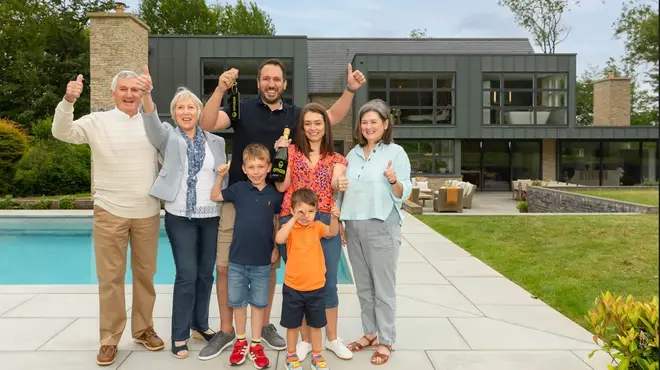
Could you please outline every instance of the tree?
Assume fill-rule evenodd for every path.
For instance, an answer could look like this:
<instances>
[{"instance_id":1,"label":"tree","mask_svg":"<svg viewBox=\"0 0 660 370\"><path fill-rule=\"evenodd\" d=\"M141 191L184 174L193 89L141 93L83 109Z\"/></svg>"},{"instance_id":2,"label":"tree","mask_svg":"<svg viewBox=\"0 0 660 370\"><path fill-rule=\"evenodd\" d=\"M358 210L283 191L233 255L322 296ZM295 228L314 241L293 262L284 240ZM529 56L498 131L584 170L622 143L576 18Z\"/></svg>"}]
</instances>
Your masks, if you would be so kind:
<instances>
[{"instance_id":1,"label":"tree","mask_svg":"<svg viewBox=\"0 0 660 370\"><path fill-rule=\"evenodd\" d=\"M578 4L578 0L498 0L498 5L508 7L513 14L517 24L527 30L531 33L535 43L539 46L544 53L554 53L557 46L567 38L570 32L570 27L567 28L562 25L562 17L565 12L569 10L569 1Z\"/></svg>"},{"instance_id":2,"label":"tree","mask_svg":"<svg viewBox=\"0 0 660 370\"><path fill-rule=\"evenodd\" d=\"M250 2L248 7L242 0L238 0L235 6L228 4L218 6L217 10L219 13L220 34L225 35L275 35L275 28L269 15L259 8L256 3Z\"/></svg>"},{"instance_id":3,"label":"tree","mask_svg":"<svg viewBox=\"0 0 660 370\"><path fill-rule=\"evenodd\" d=\"M175 0L141 0L137 14L150 28L150 33L156 35L216 35L220 33L219 24L219 14L217 10L209 8L204 0L191 0L187 1Z\"/></svg>"},{"instance_id":4,"label":"tree","mask_svg":"<svg viewBox=\"0 0 660 370\"><path fill-rule=\"evenodd\" d=\"M422 39L431 38L427 36L427 30L425 27L422 31L422 29L414 29L410 31L410 35L408 36L411 38L418 39Z\"/></svg>"},{"instance_id":5,"label":"tree","mask_svg":"<svg viewBox=\"0 0 660 370\"><path fill-rule=\"evenodd\" d=\"M629 0L624 5L620 16L614 26L614 33L616 38L625 38L625 46L626 54L624 59L632 66L638 68L645 65L650 65L650 69L646 74L646 82L650 83L656 94L660 94L659 83L660 79L658 74L659 52L659 18L658 14L660 1L656 0L652 0L651 3L641 3L637 0Z\"/></svg>"},{"instance_id":6,"label":"tree","mask_svg":"<svg viewBox=\"0 0 660 370\"><path fill-rule=\"evenodd\" d=\"M226 4L219 4L208 6L204 0L191 0L187 1L175 0L141 0L137 14L150 28L152 34L168 35L275 35L275 28L270 17L252 1L247 5L241 0L234 5Z\"/></svg>"},{"instance_id":7,"label":"tree","mask_svg":"<svg viewBox=\"0 0 660 370\"><path fill-rule=\"evenodd\" d=\"M0 95L0 111L3 117L16 122L28 132L37 120L53 113L56 106L63 97L67 82L73 79L78 74L89 76L89 32L87 28L87 12L103 11L114 8L111 0L5 0L0 5ZM89 89L86 88L75 111L76 118L89 112Z\"/></svg>"}]
</instances>

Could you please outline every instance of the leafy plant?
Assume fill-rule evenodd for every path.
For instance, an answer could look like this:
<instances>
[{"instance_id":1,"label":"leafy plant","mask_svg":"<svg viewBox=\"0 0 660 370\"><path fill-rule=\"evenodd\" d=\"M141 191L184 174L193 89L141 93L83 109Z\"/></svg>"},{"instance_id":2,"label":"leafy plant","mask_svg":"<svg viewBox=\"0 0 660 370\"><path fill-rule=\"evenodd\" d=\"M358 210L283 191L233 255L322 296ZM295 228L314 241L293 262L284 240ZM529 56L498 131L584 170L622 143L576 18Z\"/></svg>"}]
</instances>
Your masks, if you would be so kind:
<instances>
[{"instance_id":1,"label":"leafy plant","mask_svg":"<svg viewBox=\"0 0 660 370\"><path fill-rule=\"evenodd\" d=\"M24 132L20 129L18 125L11 121L0 119L0 195L10 193L12 180L16 171L16 165L27 149L28 139Z\"/></svg>"},{"instance_id":2,"label":"leafy plant","mask_svg":"<svg viewBox=\"0 0 660 370\"><path fill-rule=\"evenodd\" d=\"M532 182L532 186L543 186L543 181L541 180L533 180Z\"/></svg>"},{"instance_id":3,"label":"leafy plant","mask_svg":"<svg viewBox=\"0 0 660 370\"><path fill-rule=\"evenodd\" d=\"M520 201L516 206L520 213L527 213L528 211L528 205L527 201L523 200L524 201Z\"/></svg>"},{"instance_id":4,"label":"leafy plant","mask_svg":"<svg viewBox=\"0 0 660 370\"><path fill-rule=\"evenodd\" d=\"M6 196L1 198L0 199L0 209L6 210L9 209L18 209L22 208L20 203L17 202L13 200L13 198L9 195Z\"/></svg>"},{"instance_id":5,"label":"leafy plant","mask_svg":"<svg viewBox=\"0 0 660 370\"><path fill-rule=\"evenodd\" d=\"M50 208L52 204L52 200L45 199L41 199L31 203L25 204L23 208L26 209L48 209Z\"/></svg>"},{"instance_id":6,"label":"leafy plant","mask_svg":"<svg viewBox=\"0 0 660 370\"><path fill-rule=\"evenodd\" d=\"M608 370L658 370L660 358L660 341L658 337L658 297L656 296L649 302L634 301L630 295L625 300L621 297L615 297L609 292L601 293L601 297L595 300L595 307L589 310L587 317L593 328L594 335L593 339L600 346L602 350L611 356L615 365L608 365ZM588 356L591 358L597 350L595 350Z\"/></svg>"},{"instance_id":7,"label":"leafy plant","mask_svg":"<svg viewBox=\"0 0 660 370\"><path fill-rule=\"evenodd\" d=\"M73 209L74 207L75 197L71 196L66 196L59 199L59 202L58 209Z\"/></svg>"}]
</instances>

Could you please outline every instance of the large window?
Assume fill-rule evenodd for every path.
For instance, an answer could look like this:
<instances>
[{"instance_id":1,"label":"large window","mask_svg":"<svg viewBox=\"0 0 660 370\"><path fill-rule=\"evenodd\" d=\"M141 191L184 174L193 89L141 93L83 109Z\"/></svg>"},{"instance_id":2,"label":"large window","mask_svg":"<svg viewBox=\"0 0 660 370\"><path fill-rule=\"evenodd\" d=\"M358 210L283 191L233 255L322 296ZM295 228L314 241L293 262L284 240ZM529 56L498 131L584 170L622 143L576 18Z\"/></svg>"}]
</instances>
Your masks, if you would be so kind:
<instances>
[{"instance_id":1,"label":"large window","mask_svg":"<svg viewBox=\"0 0 660 370\"><path fill-rule=\"evenodd\" d=\"M411 176L423 174L454 174L454 151L453 140L421 140L397 139L396 143L402 146L408 155L411 165Z\"/></svg>"},{"instance_id":2,"label":"large window","mask_svg":"<svg viewBox=\"0 0 660 370\"><path fill-rule=\"evenodd\" d=\"M483 124L532 125L567 125L567 97L568 91L567 87L566 74L538 73L485 73L482 80L483 92Z\"/></svg>"},{"instance_id":3,"label":"large window","mask_svg":"<svg viewBox=\"0 0 660 370\"><path fill-rule=\"evenodd\" d=\"M202 61L202 87L201 96L204 103L210 98L218 84L218 80L221 74L228 69L235 68L239 70L239 75L237 83L241 99L254 97L258 94L257 79L258 68L265 59L221 58L222 59L210 58L204 58ZM284 102L291 104L293 100L293 59L279 59L284 63L287 73L287 87L284 93L283 98ZM224 95L223 106L226 106L228 93Z\"/></svg>"},{"instance_id":4,"label":"large window","mask_svg":"<svg viewBox=\"0 0 660 370\"><path fill-rule=\"evenodd\" d=\"M376 74L369 74L368 83L369 99L382 99L390 105L396 124L454 124L455 88L455 79L453 73L426 74L415 73L395 74Z\"/></svg>"},{"instance_id":5,"label":"large window","mask_svg":"<svg viewBox=\"0 0 660 370\"><path fill-rule=\"evenodd\" d=\"M656 143L652 142L624 141L560 141L560 149L559 180L575 184L591 186L629 186L641 184L644 180L657 181L658 168L657 161Z\"/></svg>"}]
</instances>

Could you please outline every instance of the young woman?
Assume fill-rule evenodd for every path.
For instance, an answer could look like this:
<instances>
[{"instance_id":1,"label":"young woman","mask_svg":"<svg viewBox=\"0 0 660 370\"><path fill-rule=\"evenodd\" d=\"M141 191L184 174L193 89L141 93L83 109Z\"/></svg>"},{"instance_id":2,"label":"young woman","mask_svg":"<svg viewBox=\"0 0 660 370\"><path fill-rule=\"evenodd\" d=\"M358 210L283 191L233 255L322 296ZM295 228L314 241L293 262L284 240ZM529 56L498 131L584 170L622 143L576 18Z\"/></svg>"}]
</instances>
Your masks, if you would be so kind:
<instances>
[{"instance_id":1,"label":"young woman","mask_svg":"<svg viewBox=\"0 0 660 370\"><path fill-rule=\"evenodd\" d=\"M330 225L331 209L334 204L334 191L340 190L339 183L346 169L346 158L333 150L333 141L330 122L325 108L318 103L309 103L302 108L293 144L288 147L288 171L284 182L276 184L279 190L284 192L280 224L286 223L291 217L291 194L301 188L310 188L319 196L317 219ZM352 354L337 335L338 306L337 277L340 256L342 252L341 234L328 239L322 239L322 246L326 264L325 307L327 320L326 333L327 337L326 348L342 359L352 359ZM301 343L297 345L297 355L302 362L311 351L310 330L303 322ZM286 247L280 244L280 253L286 263Z\"/></svg>"}]
</instances>

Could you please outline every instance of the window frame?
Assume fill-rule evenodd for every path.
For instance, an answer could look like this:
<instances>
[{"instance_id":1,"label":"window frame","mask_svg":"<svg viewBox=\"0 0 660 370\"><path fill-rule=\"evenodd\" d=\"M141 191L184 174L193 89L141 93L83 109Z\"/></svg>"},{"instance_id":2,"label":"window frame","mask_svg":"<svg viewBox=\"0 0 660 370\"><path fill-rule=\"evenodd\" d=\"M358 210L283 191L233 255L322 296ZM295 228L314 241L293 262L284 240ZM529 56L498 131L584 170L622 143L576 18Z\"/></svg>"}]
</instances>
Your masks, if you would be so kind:
<instances>
[{"instance_id":1,"label":"window frame","mask_svg":"<svg viewBox=\"0 0 660 370\"><path fill-rule=\"evenodd\" d=\"M205 74L205 64L210 63L223 61L223 72L227 70L233 62L240 61L258 61L258 66L268 58L242 57L204 57L200 59L200 72L201 70L200 81L199 96L204 105L210 98L213 92L206 94L204 92L204 83L208 80L218 80L221 74ZM287 87L282 96L283 103L293 105L294 87L293 81L294 77L293 72L293 68L295 68L295 63L294 58L279 58L282 62L291 64L291 68L287 67L287 73L285 78L287 82ZM256 85L257 81L257 74L239 74L238 82L250 80ZM241 94L241 99L250 99L259 96L256 94ZM228 94L224 94L221 107L228 107ZM239 92L240 93L240 85Z\"/></svg>"},{"instance_id":2,"label":"window frame","mask_svg":"<svg viewBox=\"0 0 660 370\"><path fill-rule=\"evenodd\" d=\"M501 71L497 72L489 71L483 71L481 80L482 84L481 96L487 93L490 101L493 93L497 95L498 105L485 105L482 97L482 114L488 111L488 117L490 117L493 111L497 112L496 117L496 122L491 122L487 123L482 120L482 126L489 126L498 125L513 126L505 123L504 114L507 112L529 112L533 117L532 119L533 123L522 125L515 125L524 127L535 126L550 126L561 127L568 126L569 91L568 86L568 71L561 71L543 72L539 71L531 72L521 72ZM532 105L528 106L512 105L504 105L504 98L505 94L513 94L516 93L532 93ZM538 81L541 77L538 75L553 75L563 77L564 88L541 88L537 86ZM532 87L528 88L504 87L506 76L532 76ZM563 112L564 119L564 123L558 124L547 123L542 125L538 125L538 112L553 112L555 111ZM537 105L536 103L541 93L554 94L560 96L564 95L564 106ZM495 88L483 88L483 82L487 81L486 76L497 76L498 80L488 79L488 81L499 81L499 87Z\"/></svg>"},{"instance_id":3,"label":"window frame","mask_svg":"<svg viewBox=\"0 0 660 370\"><path fill-rule=\"evenodd\" d=\"M456 124L456 71L438 71L433 73L419 72L375 72L370 74L367 83L367 92L370 100L375 98L371 98L371 93L385 93L385 100L390 107L395 118L395 125L416 125L425 126L434 125L451 126ZM390 92L421 93L432 93L432 105L421 105L421 96L418 97L418 105L392 105L390 98ZM432 116L431 122L402 121L396 113L402 110L423 110L432 110L431 116ZM413 80L431 79L432 83L431 87L394 88L391 85L391 79L398 80ZM449 92L451 95L451 105L438 105L438 93ZM448 110L451 115L451 121L447 123L437 121L439 110ZM385 81L385 87L371 87L369 82L375 78ZM438 87L438 80L447 80L448 78L451 82L451 87Z\"/></svg>"},{"instance_id":4,"label":"window frame","mask_svg":"<svg viewBox=\"0 0 660 370\"><path fill-rule=\"evenodd\" d=\"M414 172L411 167L411 176L428 175L454 175L456 170L455 153L455 140L449 139L427 139L419 138L417 139L397 139L396 143L404 148L409 159L411 160L422 158L431 160L431 172ZM451 165L449 168L449 172L441 173L436 165L438 160L442 160ZM421 142L431 142L432 153L420 153L420 146ZM442 142L447 142L451 143L450 155L441 153L442 146ZM409 144L412 143L417 143L417 153L408 152L406 149L405 144Z\"/></svg>"}]
</instances>

